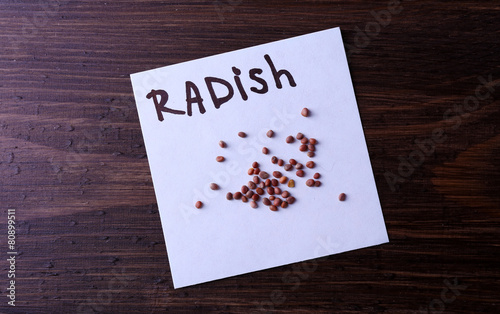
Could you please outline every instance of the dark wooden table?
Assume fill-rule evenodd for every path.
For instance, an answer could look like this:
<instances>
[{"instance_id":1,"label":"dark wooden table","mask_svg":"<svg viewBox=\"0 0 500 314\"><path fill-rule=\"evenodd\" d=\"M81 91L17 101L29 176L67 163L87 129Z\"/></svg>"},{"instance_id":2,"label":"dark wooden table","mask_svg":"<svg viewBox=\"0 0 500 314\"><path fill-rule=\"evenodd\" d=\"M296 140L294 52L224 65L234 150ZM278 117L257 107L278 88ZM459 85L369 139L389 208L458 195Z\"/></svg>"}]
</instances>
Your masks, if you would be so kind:
<instances>
[{"instance_id":1,"label":"dark wooden table","mask_svg":"<svg viewBox=\"0 0 500 314\"><path fill-rule=\"evenodd\" d=\"M302 313L412 313L498 313L500 309L500 99L500 5L495 1L401 1L351 2L327 1L156 1L2 0L0 4L0 280L2 313L71 313L75 312L136 313L140 312L203 313L297 312ZM367 142L391 243L319 259L312 263L285 266L180 289L173 289L161 225L131 86L128 74L321 30L341 26ZM8 215L8 209L15 209L16 226L15 307L9 306Z\"/></svg>"}]
</instances>

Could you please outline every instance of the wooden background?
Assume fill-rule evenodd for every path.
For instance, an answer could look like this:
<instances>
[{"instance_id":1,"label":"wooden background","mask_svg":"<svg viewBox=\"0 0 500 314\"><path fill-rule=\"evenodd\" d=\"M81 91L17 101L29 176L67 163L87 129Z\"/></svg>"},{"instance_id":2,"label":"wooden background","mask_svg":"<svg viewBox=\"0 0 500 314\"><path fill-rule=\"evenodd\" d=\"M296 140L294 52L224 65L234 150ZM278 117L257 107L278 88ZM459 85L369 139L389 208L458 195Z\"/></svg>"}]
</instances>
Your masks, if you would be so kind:
<instances>
[{"instance_id":1,"label":"wooden background","mask_svg":"<svg viewBox=\"0 0 500 314\"><path fill-rule=\"evenodd\" d=\"M401 1L397 7L390 1L187 1L1 0L0 5L0 263L0 313L150 313L154 312L187 313L266 313L377 313L498 313L500 306L500 260L500 156L500 4L495 1ZM128 74L321 30L341 26L367 142L391 243L316 260L315 263L290 265L176 290L173 289L159 216L131 86ZM15 208L17 221L16 308L7 305L7 208ZM407 167L410 158L415 166Z\"/></svg>"}]
</instances>

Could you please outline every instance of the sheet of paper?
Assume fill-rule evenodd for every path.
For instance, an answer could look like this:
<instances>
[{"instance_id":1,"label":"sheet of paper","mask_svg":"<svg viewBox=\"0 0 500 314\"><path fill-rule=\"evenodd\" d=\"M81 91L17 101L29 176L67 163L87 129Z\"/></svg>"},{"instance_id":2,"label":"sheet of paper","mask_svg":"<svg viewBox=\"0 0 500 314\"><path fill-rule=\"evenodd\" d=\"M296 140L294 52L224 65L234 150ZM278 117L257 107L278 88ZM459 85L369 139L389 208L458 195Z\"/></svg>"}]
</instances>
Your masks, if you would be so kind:
<instances>
[{"instance_id":1,"label":"sheet of paper","mask_svg":"<svg viewBox=\"0 0 500 314\"><path fill-rule=\"evenodd\" d=\"M388 240L339 27L310 34L134 74L131 78L161 218L174 285L177 288L384 243ZM282 191L289 191L297 200L287 207L273 211L261 201L270 194L262 195L254 208L240 200L226 200L226 193L238 191L254 177L246 173L254 161L258 161L260 170L271 174L277 170L296 182L292 189L286 184L279 185ZM310 159L316 163L314 169L304 167L305 177L297 177L296 170L286 172L283 167L271 162L272 155L287 162L292 158L305 165ZM297 140L288 145L285 140L288 135L296 136L298 132L317 140L314 158L299 150L301 143ZM319 187L308 187L306 183L316 173L321 174ZM301 110L306 107L311 111L308 117L301 116ZM220 190L210 190L210 183L218 183ZM338 201L340 192L347 195L346 201ZM268 129L276 133L271 139L265 135ZM225 161L217 163L216 156L225 156ZM201 209L194 208L197 201L204 203ZM227 143L226 149L219 146L221 139ZM247 138L238 137L238 132L246 132ZM270 150L268 155L261 153L264 146Z\"/></svg>"}]
</instances>

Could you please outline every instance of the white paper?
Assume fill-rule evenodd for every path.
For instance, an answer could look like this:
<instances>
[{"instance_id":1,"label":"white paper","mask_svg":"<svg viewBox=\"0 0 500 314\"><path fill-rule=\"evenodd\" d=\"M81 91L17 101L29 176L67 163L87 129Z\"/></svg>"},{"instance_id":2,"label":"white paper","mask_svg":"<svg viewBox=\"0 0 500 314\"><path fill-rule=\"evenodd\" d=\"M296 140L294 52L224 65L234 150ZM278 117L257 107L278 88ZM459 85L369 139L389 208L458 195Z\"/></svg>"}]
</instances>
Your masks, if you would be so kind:
<instances>
[{"instance_id":1,"label":"white paper","mask_svg":"<svg viewBox=\"0 0 500 314\"><path fill-rule=\"evenodd\" d=\"M177 288L384 243L388 239L339 28L335 28L293 38L147 71L130 75L132 82L161 218L174 285ZM237 191L252 178L246 172L256 160L266 172L280 171L296 182L296 188L280 187L291 192L296 199L294 204L274 212L259 201L257 210L238 200L226 201L226 193ZM187 112L186 81L193 82L199 90L206 112L201 114L197 103L192 104L192 116L160 112L164 121L160 120L152 98L146 98L152 89L168 92L166 107ZM204 77L215 77L230 82L234 91L233 97L215 109ZM302 179L269 161L273 155L286 161L293 157L304 164L312 159L317 163L314 169L305 169L307 175ZM317 139L316 156L311 158L298 150L300 143L287 144L284 139L299 132ZM279 76L282 88L278 88L265 55L269 56L277 70L287 70L297 85L292 87L286 75ZM250 91L251 87L262 89L263 85L249 78L249 71L256 68L263 70L258 76L266 81L269 91L261 94ZM233 66L241 70L240 80L249 99L243 100L234 79ZM307 187L304 182L316 172L321 173L321 187ZM217 97L227 95L227 87L214 82L214 90ZM303 107L310 108L311 115L305 118L300 114ZM213 182L218 183L222 189L213 192L208 185ZM200 199L204 204L203 208L197 210L193 204ZM272 139L264 135L270 128L276 132ZM346 193L347 198L343 203L338 200L339 193ZM217 144L223 139L229 147L223 149ZM265 146L271 150L269 155L262 154L261 149ZM215 156L225 156L226 162L216 162ZM246 138L237 137L240 131L248 133Z\"/></svg>"}]
</instances>

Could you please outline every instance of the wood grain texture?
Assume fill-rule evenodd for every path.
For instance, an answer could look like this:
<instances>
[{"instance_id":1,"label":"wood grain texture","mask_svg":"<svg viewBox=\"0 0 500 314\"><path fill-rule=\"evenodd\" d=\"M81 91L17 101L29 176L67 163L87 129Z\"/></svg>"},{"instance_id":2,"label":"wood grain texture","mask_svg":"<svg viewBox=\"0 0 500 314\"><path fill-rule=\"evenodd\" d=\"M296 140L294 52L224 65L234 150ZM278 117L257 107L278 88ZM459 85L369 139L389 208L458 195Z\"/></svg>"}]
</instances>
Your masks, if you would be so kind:
<instances>
[{"instance_id":1,"label":"wood grain texture","mask_svg":"<svg viewBox=\"0 0 500 314\"><path fill-rule=\"evenodd\" d=\"M376 19L381 10L388 10L389 1L156 1L3 0L0 4L0 233L0 286L2 290L0 313L149 313L158 312L185 313L367 313L375 312L398 313L497 313L500 306L500 196L500 129L500 6L493 1L400 1L400 12ZM176 290L173 289L159 216L128 74L321 30L337 26L341 28L373 168L391 243L311 261L285 266ZM15 309L7 305L6 209L15 207L18 226L18 247ZM414 167L403 167L413 157ZM388 184L388 176L398 183Z\"/></svg>"}]
</instances>

